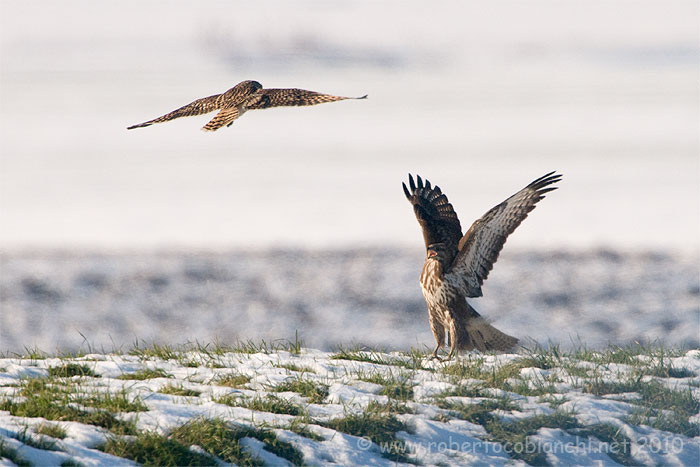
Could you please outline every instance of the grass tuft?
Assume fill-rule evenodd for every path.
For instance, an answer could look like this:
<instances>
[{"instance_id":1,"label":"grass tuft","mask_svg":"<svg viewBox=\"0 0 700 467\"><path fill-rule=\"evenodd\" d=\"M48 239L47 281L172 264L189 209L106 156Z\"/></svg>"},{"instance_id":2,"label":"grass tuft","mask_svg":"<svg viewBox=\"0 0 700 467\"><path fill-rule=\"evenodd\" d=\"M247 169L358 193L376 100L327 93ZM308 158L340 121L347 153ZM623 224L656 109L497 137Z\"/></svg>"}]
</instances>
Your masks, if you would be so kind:
<instances>
[{"instance_id":1,"label":"grass tuft","mask_svg":"<svg viewBox=\"0 0 700 467\"><path fill-rule=\"evenodd\" d=\"M300 366L292 363L287 363L289 364L278 364L274 365L275 367L279 368L288 369L286 370L302 373L315 373L315 370L309 367Z\"/></svg>"},{"instance_id":2,"label":"grass tuft","mask_svg":"<svg viewBox=\"0 0 700 467\"><path fill-rule=\"evenodd\" d=\"M74 363L67 363L60 366L52 367L48 368L49 377L67 377L82 376L97 377L93 371L87 366Z\"/></svg>"},{"instance_id":3,"label":"grass tuft","mask_svg":"<svg viewBox=\"0 0 700 467\"><path fill-rule=\"evenodd\" d=\"M439 398L443 398L448 396L471 397L491 397L491 395L485 390L485 386L482 384L464 384L464 383L443 391L434 397Z\"/></svg>"},{"instance_id":4,"label":"grass tuft","mask_svg":"<svg viewBox=\"0 0 700 467\"><path fill-rule=\"evenodd\" d=\"M217 466L216 460L210 456L193 451L186 445L162 435L148 432L139 432L137 436L130 439L119 437L109 437L105 444L97 447L100 451L120 457L133 460L141 464L156 466L173 466L194 465Z\"/></svg>"},{"instance_id":5,"label":"grass tuft","mask_svg":"<svg viewBox=\"0 0 700 467\"><path fill-rule=\"evenodd\" d=\"M690 422L690 418L700 412L700 402L694 395L690 388L684 389L672 389L655 380L641 383L635 390L641 395L641 400L633 400L629 402L640 405L638 409L634 411L627 419L628 423L633 423L637 425L646 425L661 430L682 434L690 438L700 436L700 425Z\"/></svg>"},{"instance_id":6,"label":"grass tuft","mask_svg":"<svg viewBox=\"0 0 700 467\"><path fill-rule=\"evenodd\" d=\"M530 367L538 368L546 370L561 366L562 362L562 354L558 345L551 345L547 348L540 345L537 345L531 349L525 347L526 356L521 359L522 366L523 368Z\"/></svg>"},{"instance_id":7,"label":"grass tuft","mask_svg":"<svg viewBox=\"0 0 700 467\"><path fill-rule=\"evenodd\" d=\"M283 339L271 341L270 342L263 340L256 342L252 340L243 341L239 341L230 348L230 352L234 353L251 354L261 353L268 354L280 351L286 351L294 355L298 355L300 354L304 344L302 339L300 339L297 333L293 342L292 341Z\"/></svg>"},{"instance_id":8,"label":"grass tuft","mask_svg":"<svg viewBox=\"0 0 700 467\"><path fill-rule=\"evenodd\" d=\"M171 432L171 438L183 444L190 445L197 445L210 454L232 464L257 466L263 464L260 460L252 457L240 445L241 438L256 438L265 444L264 449L289 461L294 465L303 465L303 458L302 453L288 443L280 441L271 431L244 426L232 425L221 419L207 419L199 418L191 421Z\"/></svg>"},{"instance_id":9,"label":"grass tuft","mask_svg":"<svg viewBox=\"0 0 700 467\"><path fill-rule=\"evenodd\" d=\"M53 439L47 439L47 437L39 436L35 437L30 434L28 429L29 428L25 426L23 430L18 432L15 438L19 441L28 446L38 449L52 451L60 451L55 440Z\"/></svg>"},{"instance_id":10,"label":"grass tuft","mask_svg":"<svg viewBox=\"0 0 700 467\"><path fill-rule=\"evenodd\" d=\"M489 435L489 440L500 443L510 454L513 458L522 460L530 465L547 465L546 450L534 443L529 437L542 428L557 428L566 431L579 427L578 421L569 413L558 411L548 415L538 415L510 422L505 422L500 417L494 416L483 425ZM524 449L513 449L522 445Z\"/></svg>"},{"instance_id":11,"label":"grass tuft","mask_svg":"<svg viewBox=\"0 0 700 467\"><path fill-rule=\"evenodd\" d=\"M387 414L379 404L369 405L363 412L354 414L347 414L343 417L329 420L320 424L329 428L355 436L367 438L379 446L383 456L395 462L416 463L406 455L410 450L403 441L396 437L396 433L400 431L410 431L407 425L401 421L393 414Z\"/></svg>"},{"instance_id":12,"label":"grass tuft","mask_svg":"<svg viewBox=\"0 0 700 467\"><path fill-rule=\"evenodd\" d=\"M243 426L232 425L219 418L212 419L196 418L173 430L167 436L146 432L140 432L132 438L110 437L106 443L98 448L107 453L132 460L145 465L173 466L188 465L219 465L219 459L232 464L250 466L263 466L263 462L249 454L239 442L244 438L254 438L264 442L264 449L296 465L303 465L303 455L291 444L278 440L274 433L267 430ZM199 446L206 454L192 450L191 446Z\"/></svg>"},{"instance_id":13,"label":"grass tuft","mask_svg":"<svg viewBox=\"0 0 700 467\"><path fill-rule=\"evenodd\" d=\"M221 375L212 380L215 384L235 388L243 388L250 382L252 378L246 375L235 373L231 373L227 374Z\"/></svg>"},{"instance_id":14,"label":"grass tuft","mask_svg":"<svg viewBox=\"0 0 700 467\"><path fill-rule=\"evenodd\" d=\"M328 385L315 383L309 380L300 378L296 378L284 382L274 387L272 391L279 392L295 392L308 399L308 403L318 404L322 403L329 394L329 389Z\"/></svg>"},{"instance_id":15,"label":"grass tuft","mask_svg":"<svg viewBox=\"0 0 700 467\"><path fill-rule=\"evenodd\" d=\"M304 437L311 439L315 441L324 441L325 438L315 433L308 428L308 424L305 418L294 418L290 423L285 429Z\"/></svg>"},{"instance_id":16,"label":"grass tuft","mask_svg":"<svg viewBox=\"0 0 700 467\"><path fill-rule=\"evenodd\" d=\"M347 348L339 347L335 354L331 355L329 359L356 361L406 368L412 370L421 370L434 371L434 368L423 366L424 355L418 351L413 349L408 353L404 354L405 358L387 355L385 352L374 350L368 350L362 347Z\"/></svg>"},{"instance_id":17,"label":"grass tuft","mask_svg":"<svg viewBox=\"0 0 700 467\"><path fill-rule=\"evenodd\" d=\"M307 413L304 408L288 400L273 395L259 396L255 396L252 398L248 398L235 394L228 394L213 400L216 402L234 407L247 408L251 410L279 414L284 414L297 416L301 415L306 417Z\"/></svg>"},{"instance_id":18,"label":"grass tuft","mask_svg":"<svg viewBox=\"0 0 700 467\"><path fill-rule=\"evenodd\" d=\"M572 431L578 436L591 436L601 441L609 444L609 449L607 453L615 462L626 466L639 465L631 458L631 449L632 443L630 439L622 433L620 428L608 423L601 423Z\"/></svg>"},{"instance_id":19,"label":"grass tuft","mask_svg":"<svg viewBox=\"0 0 700 467\"><path fill-rule=\"evenodd\" d=\"M382 403L375 401L370 401L366 407L366 411L383 414L411 414L415 413L414 410L409 407L404 403L397 400L390 400L386 403Z\"/></svg>"},{"instance_id":20,"label":"grass tuft","mask_svg":"<svg viewBox=\"0 0 700 467\"><path fill-rule=\"evenodd\" d=\"M181 444L188 446L195 445L199 446L208 453L226 462L238 465L257 466L264 465L261 461L252 457L240 444L241 430L232 428L228 423L221 419L210 419L199 418L190 421L172 431L170 437Z\"/></svg>"},{"instance_id":21,"label":"grass tuft","mask_svg":"<svg viewBox=\"0 0 700 467\"><path fill-rule=\"evenodd\" d=\"M137 356L143 359L156 358L164 360L171 360L178 359L180 351L168 345L161 345L153 343L149 346L142 346L146 343L139 344L137 340L128 353L133 356Z\"/></svg>"},{"instance_id":22,"label":"grass tuft","mask_svg":"<svg viewBox=\"0 0 700 467\"><path fill-rule=\"evenodd\" d=\"M495 410L511 411L518 409L510 400L505 398L489 399L484 400L477 403L467 404L460 402L449 401L443 397L438 397L435 404L440 408L449 410L454 413L458 417L469 422L485 426L498 416L491 413Z\"/></svg>"},{"instance_id":23,"label":"grass tuft","mask_svg":"<svg viewBox=\"0 0 700 467\"><path fill-rule=\"evenodd\" d=\"M48 354L44 352L37 347L36 346L32 348L25 346L24 349L24 353L14 353L13 355L18 358L22 359L35 360L42 360L48 358Z\"/></svg>"},{"instance_id":24,"label":"grass tuft","mask_svg":"<svg viewBox=\"0 0 700 467\"><path fill-rule=\"evenodd\" d=\"M173 376L165 372L164 370L156 368L157 369L153 369L145 368L132 373L126 373L121 375L117 377L117 379L124 380L145 380L159 378L172 378Z\"/></svg>"},{"instance_id":25,"label":"grass tuft","mask_svg":"<svg viewBox=\"0 0 700 467\"><path fill-rule=\"evenodd\" d=\"M85 406L107 410L111 412L130 412L149 411L146 405L137 397L130 400L127 388L122 388L120 392L115 393L105 392L98 392L76 398L75 402Z\"/></svg>"},{"instance_id":26,"label":"grass tuft","mask_svg":"<svg viewBox=\"0 0 700 467\"><path fill-rule=\"evenodd\" d=\"M536 379L521 379L516 383L506 382L503 387L505 390L525 396L540 396L551 395L557 393L556 387L550 382L538 378Z\"/></svg>"},{"instance_id":27,"label":"grass tuft","mask_svg":"<svg viewBox=\"0 0 700 467\"><path fill-rule=\"evenodd\" d=\"M120 434L135 434L135 423L131 421L125 421L115 418L113 414L105 408L116 409L123 407L124 409L147 410L139 401L131 402L122 399L119 395L113 396L108 393L97 393L81 397L65 387L42 378L30 378L22 382L18 392L25 397L20 403L9 399L0 402L0 410L10 411L11 415L22 417L41 417L47 420L56 421L72 421L99 426ZM97 408L89 411L75 407L75 403Z\"/></svg>"},{"instance_id":28,"label":"grass tuft","mask_svg":"<svg viewBox=\"0 0 700 467\"><path fill-rule=\"evenodd\" d=\"M21 456L17 451L18 450L8 446L5 438L0 438L0 459L7 459L19 467L30 467L33 465Z\"/></svg>"},{"instance_id":29,"label":"grass tuft","mask_svg":"<svg viewBox=\"0 0 700 467\"><path fill-rule=\"evenodd\" d=\"M67 435L66 430L58 424L54 423L48 423L44 422L34 427L34 430L36 433L46 435L58 439L64 439Z\"/></svg>"},{"instance_id":30,"label":"grass tuft","mask_svg":"<svg viewBox=\"0 0 700 467\"><path fill-rule=\"evenodd\" d=\"M527 368L530 363L530 359L520 359L489 368L484 368L484 360L482 356L475 357L471 355L467 359L461 360L443 368L441 373L453 377L456 383L463 379L476 379L484 381L484 385L488 387L510 390L506 384L508 379L519 377L521 368Z\"/></svg>"},{"instance_id":31,"label":"grass tuft","mask_svg":"<svg viewBox=\"0 0 700 467\"><path fill-rule=\"evenodd\" d=\"M376 373L368 376L364 376L359 378L363 381L381 385L383 389L378 393L381 395L385 395L393 399L402 400L402 401L413 400L414 396L413 387L408 378L399 376L386 376Z\"/></svg>"},{"instance_id":32,"label":"grass tuft","mask_svg":"<svg viewBox=\"0 0 700 467\"><path fill-rule=\"evenodd\" d=\"M576 350L570 356L577 360L582 360L604 365L608 365L612 363L636 366L645 365L650 358L652 362L662 363L666 358L681 356L683 352L679 349L675 350L666 349L662 344L652 343L646 345L639 343L626 346L619 346L611 345L606 349L599 351L590 350L584 347Z\"/></svg>"},{"instance_id":33,"label":"grass tuft","mask_svg":"<svg viewBox=\"0 0 700 467\"><path fill-rule=\"evenodd\" d=\"M198 397L201 393L201 391L186 388L181 384L170 384L160 388L159 392L163 394L175 395L175 396Z\"/></svg>"}]
</instances>

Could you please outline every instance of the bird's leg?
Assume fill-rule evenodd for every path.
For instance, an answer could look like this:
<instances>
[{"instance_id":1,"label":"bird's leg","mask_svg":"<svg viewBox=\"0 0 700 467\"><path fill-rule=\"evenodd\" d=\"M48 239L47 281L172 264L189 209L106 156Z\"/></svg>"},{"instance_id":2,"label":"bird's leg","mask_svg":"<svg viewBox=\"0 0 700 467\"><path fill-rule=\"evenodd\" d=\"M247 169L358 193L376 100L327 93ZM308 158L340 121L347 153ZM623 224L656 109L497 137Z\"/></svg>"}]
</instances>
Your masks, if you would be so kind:
<instances>
[{"instance_id":1,"label":"bird's leg","mask_svg":"<svg viewBox=\"0 0 700 467\"><path fill-rule=\"evenodd\" d=\"M449 328L448 334L451 338L450 347L450 351L446 359L447 360L451 360L453 356L457 355L457 340L455 339L456 333L455 324L453 321L450 325L450 330Z\"/></svg>"},{"instance_id":2,"label":"bird's leg","mask_svg":"<svg viewBox=\"0 0 700 467\"><path fill-rule=\"evenodd\" d=\"M441 360L438 354L440 350L444 345L445 339L445 329L443 325L434 318L432 312L430 315L430 325L436 341L436 346L434 350L431 355L430 359L436 359Z\"/></svg>"},{"instance_id":3,"label":"bird's leg","mask_svg":"<svg viewBox=\"0 0 700 467\"><path fill-rule=\"evenodd\" d=\"M452 348L451 348L450 352L444 360L445 361L450 361L452 358L456 353L456 349Z\"/></svg>"}]
</instances>

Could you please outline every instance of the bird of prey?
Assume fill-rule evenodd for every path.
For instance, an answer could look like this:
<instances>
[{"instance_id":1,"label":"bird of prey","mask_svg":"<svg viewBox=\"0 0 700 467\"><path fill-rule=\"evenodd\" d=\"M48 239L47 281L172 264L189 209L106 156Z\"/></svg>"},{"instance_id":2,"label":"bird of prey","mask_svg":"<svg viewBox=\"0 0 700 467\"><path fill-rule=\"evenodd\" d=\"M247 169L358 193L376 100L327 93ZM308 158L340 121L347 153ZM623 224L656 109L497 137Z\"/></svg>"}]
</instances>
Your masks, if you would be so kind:
<instances>
[{"instance_id":1,"label":"bird of prey","mask_svg":"<svg viewBox=\"0 0 700 467\"><path fill-rule=\"evenodd\" d=\"M349 99L365 99L367 95L355 98L329 95L307 90L293 88L287 89L264 89L258 81L247 80L240 83L223 93L199 99L160 117L126 128L131 129L145 127L157 123L169 121L177 118L204 114L219 110L212 120L207 123L202 129L208 131L215 131L224 126L230 126L235 120L248 110L282 106L306 106Z\"/></svg>"},{"instance_id":2,"label":"bird of prey","mask_svg":"<svg viewBox=\"0 0 700 467\"><path fill-rule=\"evenodd\" d=\"M450 349L448 360L459 350L489 350L506 351L512 349L518 343L517 339L498 330L485 321L467 301L467 297L482 297L481 286L491 270L507 238L520 224L546 193L556 189L552 184L559 182L562 175L551 172L536 180L487 212L473 224L463 236L459 219L452 206L439 187L417 176L415 181L409 173L409 188L403 182L403 189L406 197L412 205L422 230L427 252L420 278L421 288L428 307L430 325L436 341L436 346L430 358L440 359L438 352L445 344L445 336L447 332Z\"/></svg>"}]
</instances>

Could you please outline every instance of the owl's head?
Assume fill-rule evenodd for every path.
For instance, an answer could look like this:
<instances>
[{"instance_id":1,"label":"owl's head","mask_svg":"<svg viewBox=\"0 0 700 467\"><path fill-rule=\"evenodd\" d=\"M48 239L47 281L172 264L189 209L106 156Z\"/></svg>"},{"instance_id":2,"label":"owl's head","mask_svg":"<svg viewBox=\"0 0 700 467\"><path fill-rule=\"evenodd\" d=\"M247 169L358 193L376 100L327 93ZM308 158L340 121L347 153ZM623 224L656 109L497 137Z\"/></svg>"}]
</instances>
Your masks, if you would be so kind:
<instances>
[{"instance_id":1,"label":"owl's head","mask_svg":"<svg viewBox=\"0 0 700 467\"><path fill-rule=\"evenodd\" d=\"M247 90L250 93L254 93L258 91L263 87L259 82L252 80L247 80L238 84L237 87L241 86L240 87Z\"/></svg>"},{"instance_id":2,"label":"owl's head","mask_svg":"<svg viewBox=\"0 0 700 467\"><path fill-rule=\"evenodd\" d=\"M244 95L245 96L253 94L262 89L262 85L258 82L253 80L247 80L239 83L224 93L227 95L233 96L237 96Z\"/></svg>"}]
</instances>

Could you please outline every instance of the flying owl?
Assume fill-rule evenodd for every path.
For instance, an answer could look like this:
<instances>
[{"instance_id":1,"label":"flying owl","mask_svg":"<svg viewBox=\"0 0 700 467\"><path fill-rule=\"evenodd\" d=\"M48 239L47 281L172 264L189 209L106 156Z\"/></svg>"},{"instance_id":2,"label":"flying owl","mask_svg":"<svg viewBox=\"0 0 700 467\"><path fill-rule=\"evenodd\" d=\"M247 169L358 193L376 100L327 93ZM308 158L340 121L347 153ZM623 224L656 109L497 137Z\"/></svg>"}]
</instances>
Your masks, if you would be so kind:
<instances>
[{"instance_id":1,"label":"flying owl","mask_svg":"<svg viewBox=\"0 0 700 467\"><path fill-rule=\"evenodd\" d=\"M224 126L231 126L235 120L248 110L285 106L307 106L349 99L365 99L367 95L355 98L329 95L307 90L293 88L287 89L264 89L258 81L247 80L238 84L224 93L198 99L161 117L128 127L127 129L146 127L156 123L160 123L183 117L200 115L219 110L212 120L207 123L202 129L208 131L215 131Z\"/></svg>"},{"instance_id":2,"label":"flying owl","mask_svg":"<svg viewBox=\"0 0 700 467\"><path fill-rule=\"evenodd\" d=\"M427 253L420 279L421 288L428 307L430 325L436 341L436 346L430 358L440 359L438 353L445 344L446 333L450 344L449 360L459 350L487 350L506 351L515 347L519 340L504 333L487 323L467 301L468 297L482 297L481 286L492 268L507 238L520 224L546 193L556 189L552 184L559 182L562 176L551 172L535 180L524 188L490 210L472 224L467 233L463 235L459 219L452 206L439 187L417 176L415 181L409 173L409 189L404 182L403 189L406 197L412 205L424 237Z\"/></svg>"}]
</instances>

